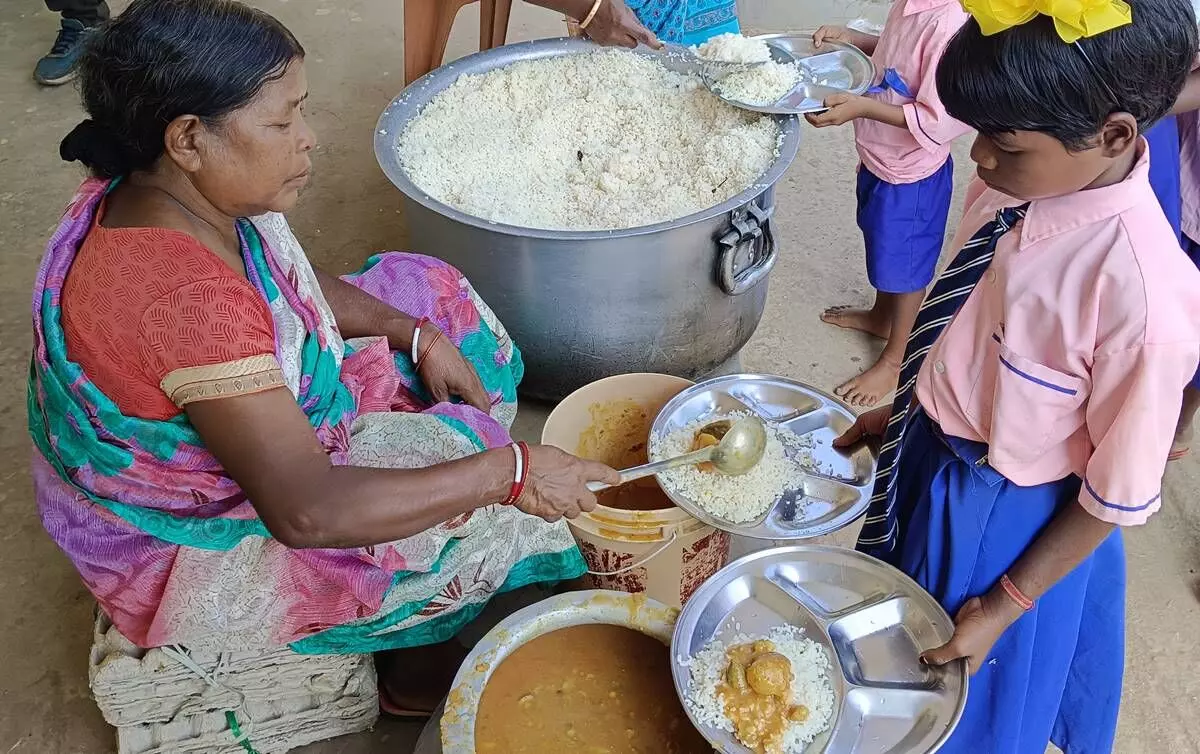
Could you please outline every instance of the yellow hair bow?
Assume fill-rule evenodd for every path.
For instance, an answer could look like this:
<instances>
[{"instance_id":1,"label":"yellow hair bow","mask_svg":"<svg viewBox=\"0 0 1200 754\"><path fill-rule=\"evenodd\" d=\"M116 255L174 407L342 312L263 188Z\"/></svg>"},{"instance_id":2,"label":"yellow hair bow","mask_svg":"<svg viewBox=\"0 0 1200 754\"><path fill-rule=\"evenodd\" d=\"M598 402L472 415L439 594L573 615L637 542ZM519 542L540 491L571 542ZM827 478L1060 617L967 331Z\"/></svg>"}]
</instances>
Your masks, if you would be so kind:
<instances>
[{"instance_id":1,"label":"yellow hair bow","mask_svg":"<svg viewBox=\"0 0 1200 754\"><path fill-rule=\"evenodd\" d=\"M964 9L977 21L983 34L989 36L1026 23L1040 14L1053 18L1058 35L1067 43L1074 43L1079 39L1093 36L1132 23L1131 7L1123 0L961 0Z\"/></svg>"}]
</instances>

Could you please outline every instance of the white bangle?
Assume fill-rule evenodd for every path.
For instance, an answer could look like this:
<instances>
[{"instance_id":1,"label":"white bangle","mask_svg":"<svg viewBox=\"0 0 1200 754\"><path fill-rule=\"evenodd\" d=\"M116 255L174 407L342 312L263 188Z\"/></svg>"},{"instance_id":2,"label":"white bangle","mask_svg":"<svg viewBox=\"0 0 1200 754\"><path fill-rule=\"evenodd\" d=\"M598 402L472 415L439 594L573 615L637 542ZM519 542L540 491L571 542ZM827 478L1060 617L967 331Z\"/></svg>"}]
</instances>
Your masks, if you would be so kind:
<instances>
[{"instance_id":1,"label":"white bangle","mask_svg":"<svg viewBox=\"0 0 1200 754\"><path fill-rule=\"evenodd\" d=\"M604 1L605 0L595 0L595 1L586 17L580 22L579 26L581 30L586 30L588 26L593 20L597 14L599 9Z\"/></svg>"},{"instance_id":2,"label":"white bangle","mask_svg":"<svg viewBox=\"0 0 1200 754\"><path fill-rule=\"evenodd\" d=\"M510 445L514 452L516 461L514 481L514 484L519 484L523 476L524 468L524 459L520 447L517 442L512 442Z\"/></svg>"},{"instance_id":3,"label":"white bangle","mask_svg":"<svg viewBox=\"0 0 1200 754\"><path fill-rule=\"evenodd\" d=\"M412 339L411 356L412 362L415 366L419 358L419 340L421 333L421 322L419 319L415 327Z\"/></svg>"}]
</instances>

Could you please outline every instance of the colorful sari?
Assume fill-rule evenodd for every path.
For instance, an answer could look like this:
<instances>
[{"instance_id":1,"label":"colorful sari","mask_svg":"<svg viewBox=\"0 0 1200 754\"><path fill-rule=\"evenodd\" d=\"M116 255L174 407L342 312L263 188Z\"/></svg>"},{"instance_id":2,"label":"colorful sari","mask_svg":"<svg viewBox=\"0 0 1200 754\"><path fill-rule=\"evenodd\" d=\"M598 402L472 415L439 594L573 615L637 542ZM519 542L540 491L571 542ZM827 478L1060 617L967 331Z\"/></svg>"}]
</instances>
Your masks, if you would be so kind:
<instances>
[{"instance_id":1,"label":"colorful sari","mask_svg":"<svg viewBox=\"0 0 1200 754\"><path fill-rule=\"evenodd\" d=\"M486 506L403 540L366 548L291 550L273 540L244 494L209 453L183 413L167 422L125 416L68 357L61 321L60 296L65 277L110 184L90 180L82 186L49 243L35 283L33 302L35 345L28 395L35 489L43 524L121 632L141 647L175 644L233 649L291 645L295 651L313 653L367 652L432 643L453 637L495 594L528 585L580 576L586 567L567 528L504 506ZM283 377L334 463L391 468L425 467L507 444L523 367L519 353L492 312L458 272L438 259L394 252L376 256L347 281L413 316L429 316L474 365L494 404L490 415L463 404L431 404L406 355L391 352L382 337L344 343L309 264L282 215L272 214L239 222L248 277L270 307Z\"/></svg>"},{"instance_id":2,"label":"colorful sari","mask_svg":"<svg viewBox=\"0 0 1200 754\"><path fill-rule=\"evenodd\" d=\"M641 22L661 40L686 45L697 45L718 34L725 33L738 33L740 29L737 16L736 0L625 0Z\"/></svg>"}]
</instances>

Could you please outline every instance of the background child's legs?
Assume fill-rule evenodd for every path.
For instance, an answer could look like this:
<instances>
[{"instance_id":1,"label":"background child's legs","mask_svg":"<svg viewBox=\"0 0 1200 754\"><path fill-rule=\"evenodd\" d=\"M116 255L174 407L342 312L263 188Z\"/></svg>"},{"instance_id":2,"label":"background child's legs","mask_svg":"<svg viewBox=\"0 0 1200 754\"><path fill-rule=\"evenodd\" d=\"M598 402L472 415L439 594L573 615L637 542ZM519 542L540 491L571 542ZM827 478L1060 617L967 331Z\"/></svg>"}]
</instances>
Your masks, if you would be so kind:
<instances>
[{"instance_id":1,"label":"background child's legs","mask_svg":"<svg viewBox=\"0 0 1200 754\"><path fill-rule=\"evenodd\" d=\"M1179 132L1175 116L1168 116L1157 123L1144 134L1150 148L1149 180L1156 196L1177 237L1181 236L1181 219L1182 213Z\"/></svg>"},{"instance_id":2,"label":"background child's legs","mask_svg":"<svg viewBox=\"0 0 1200 754\"><path fill-rule=\"evenodd\" d=\"M1181 412L1172 448L1168 457L1169 461L1179 460L1189 453L1194 431L1193 427L1196 413L1200 405L1200 370L1198 370L1192 381L1184 392ZM1200 266L1200 245L1194 240L1185 235L1181 235L1182 241L1182 246L1193 262Z\"/></svg>"},{"instance_id":3,"label":"background child's legs","mask_svg":"<svg viewBox=\"0 0 1200 754\"><path fill-rule=\"evenodd\" d=\"M836 388L835 392L853 406L871 406L894 390L907 340L928 286L933 277L943 243L953 185L953 164L949 160L930 177L908 184L893 184L879 178L864 166L860 166L857 180L858 220L865 242L868 279L877 292L872 309L833 307L822 314L822 320L838 326L861 331L888 340L878 360L864 372Z\"/></svg>"}]
</instances>

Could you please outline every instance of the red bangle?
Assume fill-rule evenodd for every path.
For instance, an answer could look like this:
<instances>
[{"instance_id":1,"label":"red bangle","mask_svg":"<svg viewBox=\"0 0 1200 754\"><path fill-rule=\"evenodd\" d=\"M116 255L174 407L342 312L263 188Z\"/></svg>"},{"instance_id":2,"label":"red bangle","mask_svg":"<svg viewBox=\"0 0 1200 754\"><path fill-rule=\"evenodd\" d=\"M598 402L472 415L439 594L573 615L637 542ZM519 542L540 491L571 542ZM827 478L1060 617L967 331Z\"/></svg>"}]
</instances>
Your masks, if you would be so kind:
<instances>
[{"instance_id":1,"label":"red bangle","mask_svg":"<svg viewBox=\"0 0 1200 754\"><path fill-rule=\"evenodd\" d=\"M1034 601L1024 594L1011 580L1006 573L1000 578L1000 584L1008 596L1020 607L1025 611L1031 610L1034 605Z\"/></svg>"},{"instance_id":2,"label":"red bangle","mask_svg":"<svg viewBox=\"0 0 1200 754\"><path fill-rule=\"evenodd\" d=\"M523 442L514 442L509 445L513 449L516 463L514 477L508 497L503 501L502 505L515 505L522 497L528 476L529 466L529 455L528 446Z\"/></svg>"}]
</instances>

